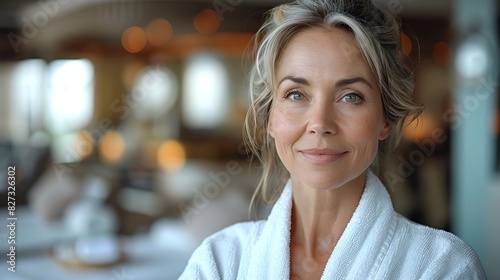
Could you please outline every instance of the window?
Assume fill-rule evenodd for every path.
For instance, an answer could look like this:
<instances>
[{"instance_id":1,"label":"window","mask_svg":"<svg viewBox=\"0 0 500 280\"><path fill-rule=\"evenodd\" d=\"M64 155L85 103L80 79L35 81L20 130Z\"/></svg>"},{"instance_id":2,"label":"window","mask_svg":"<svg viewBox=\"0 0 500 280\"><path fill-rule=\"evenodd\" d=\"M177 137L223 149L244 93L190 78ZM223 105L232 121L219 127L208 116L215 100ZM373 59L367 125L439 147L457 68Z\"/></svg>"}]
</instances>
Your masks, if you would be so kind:
<instances>
[{"instance_id":1,"label":"window","mask_svg":"<svg viewBox=\"0 0 500 280\"><path fill-rule=\"evenodd\" d=\"M45 61L38 59L29 59L18 62L14 68L12 76L11 104L9 117L11 125L11 135L14 143L25 144L28 142L32 132L36 131L41 129L43 125L42 121L43 109L43 82L46 65Z\"/></svg>"},{"instance_id":2,"label":"window","mask_svg":"<svg viewBox=\"0 0 500 280\"><path fill-rule=\"evenodd\" d=\"M186 125L192 128L213 128L222 125L227 116L229 104L228 87L228 80L225 68L221 61L214 55L198 55L189 60L186 66L184 84L183 107L183 118Z\"/></svg>"},{"instance_id":3,"label":"window","mask_svg":"<svg viewBox=\"0 0 500 280\"><path fill-rule=\"evenodd\" d=\"M52 155L55 162L71 162L80 161L87 150L79 150L82 142L79 137L79 131L85 128L91 120L93 115L94 101L94 72L92 63L85 59L77 59L73 60L56 60L50 63L48 69L48 74L46 86L47 91L45 109L45 120L46 128L53 137L52 148Z\"/></svg>"},{"instance_id":4,"label":"window","mask_svg":"<svg viewBox=\"0 0 500 280\"><path fill-rule=\"evenodd\" d=\"M46 110L46 126L51 133L56 134L65 134L75 132L85 127L91 120L93 114L94 100L94 71L91 62L85 59L78 59L74 60L57 60L50 63L48 71L47 99Z\"/></svg>"}]
</instances>

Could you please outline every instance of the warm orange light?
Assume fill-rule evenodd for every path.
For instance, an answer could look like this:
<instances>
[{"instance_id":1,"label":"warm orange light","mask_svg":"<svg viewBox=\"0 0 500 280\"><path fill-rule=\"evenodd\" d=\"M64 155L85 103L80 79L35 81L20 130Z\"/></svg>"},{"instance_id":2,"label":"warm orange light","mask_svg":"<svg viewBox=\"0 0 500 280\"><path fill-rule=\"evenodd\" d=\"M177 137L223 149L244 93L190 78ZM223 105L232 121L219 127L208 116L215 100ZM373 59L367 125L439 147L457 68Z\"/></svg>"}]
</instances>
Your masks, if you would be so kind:
<instances>
[{"instance_id":1,"label":"warm orange light","mask_svg":"<svg viewBox=\"0 0 500 280\"><path fill-rule=\"evenodd\" d=\"M427 113L423 112L415 121L411 122L412 119L406 119L403 128L403 137L410 141L420 141L432 137L433 130L437 127L436 121Z\"/></svg>"},{"instance_id":2,"label":"warm orange light","mask_svg":"<svg viewBox=\"0 0 500 280\"><path fill-rule=\"evenodd\" d=\"M220 19L218 15L214 10L210 9L205 9L197 14L194 19L194 25L197 32L203 35L208 35L212 34L216 32L220 26Z\"/></svg>"},{"instance_id":3,"label":"warm orange light","mask_svg":"<svg viewBox=\"0 0 500 280\"><path fill-rule=\"evenodd\" d=\"M113 164L117 163L121 160L124 155L125 147L125 143L124 139L121 134L115 131L109 131L102 137L99 149L100 155L105 162Z\"/></svg>"},{"instance_id":4,"label":"warm orange light","mask_svg":"<svg viewBox=\"0 0 500 280\"><path fill-rule=\"evenodd\" d=\"M178 170L184 166L186 159L186 153L184 148L180 142L172 140L170 140L162 143L158 150L157 155L158 166L166 170L173 171Z\"/></svg>"},{"instance_id":5,"label":"warm orange light","mask_svg":"<svg viewBox=\"0 0 500 280\"><path fill-rule=\"evenodd\" d=\"M433 51L433 57L436 63L442 66L445 66L449 64L451 57L451 49L449 45L447 43L443 42L439 42L434 46Z\"/></svg>"},{"instance_id":6,"label":"warm orange light","mask_svg":"<svg viewBox=\"0 0 500 280\"><path fill-rule=\"evenodd\" d=\"M410 38L403 32L400 33L401 40L402 52L403 56L409 56L412 50L412 42Z\"/></svg>"},{"instance_id":7,"label":"warm orange light","mask_svg":"<svg viewBox=\"0 0 500 280\"><path fill-rule=\"evenodd\" d=\"M166 44L172 37L173 31L171 24L167 20L159 18L152 21L147 27L146 32L148 40L152 45L157 46L162 46Z\"/></svg>"},{"instance_id":8,"label":"warm orange light","mask_svg":"<svg viewBox=\"0 0 500 280\"><path fill-rule=\"evenodd\" d=\"M121 41L124 48L126 50L131 53L135 53L139 52L145 48L147 42L147 38L146 34L142 28L135 26L133 26L124 31L122 35Z\"/></svg>"}]
</instances>

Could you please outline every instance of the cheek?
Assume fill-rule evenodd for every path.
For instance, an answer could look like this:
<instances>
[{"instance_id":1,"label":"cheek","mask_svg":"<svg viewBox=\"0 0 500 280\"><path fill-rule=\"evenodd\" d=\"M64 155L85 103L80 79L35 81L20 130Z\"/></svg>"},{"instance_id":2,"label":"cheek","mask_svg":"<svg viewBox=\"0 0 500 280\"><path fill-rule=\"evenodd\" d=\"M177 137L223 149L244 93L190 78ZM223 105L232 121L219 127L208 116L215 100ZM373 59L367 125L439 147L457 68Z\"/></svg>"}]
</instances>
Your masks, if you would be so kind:
<instances>
[{"instance_id":1,"label":"cheek","mask_svg":"<svg viewBox=\"0 0 500 280\"><path fill-rule=\"evenodd\" d=\"M377 145L380 138L383 133L385 125L382 114L371 112L372 113L360 114L356 120L357 125L351 126L352 140L357 142L366 146L372 146Z\"/></svg>"},{"instance_id":2,"label":"cheek","mask_svg":"<svg viewBox=\"0 0 500 280\"><path fill-rule=\"evenodd\" d=\"M372 121L366 120L365 125L360 125L352 129L348 140L351 144L354 151L355 151L354 156L356 162L361 164L360 166L364 166L366 165L360 163L366 163L371 164L376 157L378 152L379 140L379 130L378 123L374 122L372 117Z\"/></svg>"},{"instance_id":3,"label":"cheek","mask_svg":"<svg viewBox=\"0 0 500 280\"><path fill-rule=\"evenodd\" d=\"M379 140L378 139L378 131L372 127L359 127L352 130L348 139L352 143L362 150L366 151L370 150L377 149Z\"/></svg>"},{"instance_id":4,"label":"cheek","mask_svg":"<svg viewBox=\"0 0 500 280\"><path fill-rule=\"evenodd\" d=\"M373 104L373 107L364 114L363 114L361 122L364 124L364 128L367 134L366 135L371 137L372 139L381 140L380 138L386 134L385 131L387 131L385 117L383 111L382 104Z\"/></svg>"},{"instance_id":5,"label":"cheek","mask_svg":"<svg viewBox=\"0 0 500 280\"><path fill-rule=\"evenodd\" d=\"M277 108L270 113L269 130L270 134L276 141L283 142L287 142L291 140L297 133L299 133L302 121L301 120L300 114L295 114L279 108Z\"/></svg>"}]
</instances>

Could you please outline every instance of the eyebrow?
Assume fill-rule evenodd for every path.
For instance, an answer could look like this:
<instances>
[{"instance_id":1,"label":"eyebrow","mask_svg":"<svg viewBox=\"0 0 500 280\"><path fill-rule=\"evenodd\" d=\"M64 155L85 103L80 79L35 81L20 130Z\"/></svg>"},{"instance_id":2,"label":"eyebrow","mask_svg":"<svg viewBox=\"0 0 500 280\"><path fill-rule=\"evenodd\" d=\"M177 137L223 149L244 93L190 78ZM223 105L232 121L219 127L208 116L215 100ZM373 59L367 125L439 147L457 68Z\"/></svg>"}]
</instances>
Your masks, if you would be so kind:
<instances>
[{"instance_id":1,"label":"eyebrow","mask_svg":"<svg viewBox=\"0 0 500 280\"><path fill-rule=\"evenodd\" d=\"M336 87L340 87L348 85L359 82L363 83L370 87L372 89L373 89L372 85L365 79L362 77L354 77L352 78L348 78L337 81L336 86ZM310 85L310 83L305 78L292 76L286 76L279 82L278 86L283 82L286 80L289 80L296 83L304 85Z\"/></svg>"},{"instance_id":2,"label":"eyebrow","mask_svg":"<svg viewBox=\"0 0 500 280\"><path fill-rule=\"evenodd\" d=\"M308 81L304 78L292 76L286 76L279 82L278 86L283 82L286 80L289 80L296 83L306 85L310 85Z\"/></svg>"},{"instance_id":3,"label":"eyebrow","mask_svg":"<svg viewBox=\"0 0 500 280\"><path fill-rule=\"evenodd\" d=\"M354 78L343 79L339 80L336 84L337 87L340 87L355 83L360 82L365 84L372 89L373 89L372 85L365 79L361 77L352 77Z\"/></svg>"}]
</instances>

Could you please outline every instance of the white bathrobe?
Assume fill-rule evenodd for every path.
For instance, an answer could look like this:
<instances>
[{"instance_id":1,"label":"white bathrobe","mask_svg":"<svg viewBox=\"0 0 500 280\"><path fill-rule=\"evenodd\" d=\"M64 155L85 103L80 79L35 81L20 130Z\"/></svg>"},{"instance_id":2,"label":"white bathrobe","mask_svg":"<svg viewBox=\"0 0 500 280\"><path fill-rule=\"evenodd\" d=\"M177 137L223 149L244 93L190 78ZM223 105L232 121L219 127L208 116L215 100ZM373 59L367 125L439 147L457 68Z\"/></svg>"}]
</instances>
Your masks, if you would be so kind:
<instances>
[{"instance_id":1,"label":"white bathrobe","mask_svg":"<svg viewBox=\"0 0 500 280\"><path fill-rule=\"evenodd\" d=\"M362 197L351 219L329 258L321 279L487 279L477 255L467 243L450 233L413 223L394 211L389 195L379 179L373 173L368 172L366 184ZM267 220L235 224L208 237L194 252L180 279L290 279L290 240L292 197L291 183L288 182Z\"/></svg>"}]
</instances>

